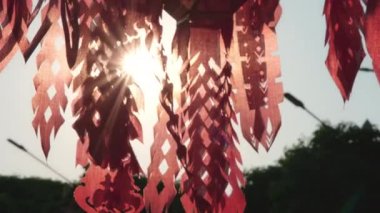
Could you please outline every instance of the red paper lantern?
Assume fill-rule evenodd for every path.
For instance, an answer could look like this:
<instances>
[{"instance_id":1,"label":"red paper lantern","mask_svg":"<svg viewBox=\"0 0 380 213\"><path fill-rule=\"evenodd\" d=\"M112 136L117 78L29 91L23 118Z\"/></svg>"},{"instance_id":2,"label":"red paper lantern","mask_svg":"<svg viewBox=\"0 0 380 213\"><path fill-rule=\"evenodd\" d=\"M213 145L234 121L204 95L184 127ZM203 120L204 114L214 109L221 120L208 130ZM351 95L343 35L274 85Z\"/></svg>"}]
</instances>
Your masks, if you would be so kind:
<instances>
[{"instance_id":1,"label":"red paper lantern","mask_svg":"<svg viewBox=\"0 0 380 213\"><path fill-rule=\"evenodd\" d=\"M1 0L0 5L1 32L0 37L0 69L4 68L19 48L27 61L38 44L42 45L37 58L38 71L34 79L36 94L32 102L35 115L32 126L40 136L43 152L47 157L50 149L50 136L57 133L64 120L61 112L67 107L65 88L71 84L78 95L72 104L74 113L77 118L73 126L79 137L77 149L77 164L89 167L74 193L77 204L87 212L140 212L144 207L151 212L166 211L176 194L175 180L180 178L181 202L187 212L244 212L245 200L241 188L246 183L238 164L243 164L237 146L238 138L232 123L240 125L244 137L257 151L259 144L269 151L281 124L279 105L283 99L282 86L277 79L281 76L278 56L272 54L277 50L275 28L281 14L281 8L278 0L167 0L163 1L143 0L63 0L37 1L33 7L33 1ZM326 43L330 44L326 64L344 99L348 100L357 71L364 56L361 34L363 32L376 74L380 81L379 48L380 4L375 0L364 1L366 5L366 13L359 0L326 0L324 11L327 23ZM158 121L154 127L154 141L150 151L152 160L147 173L148 182L142 196L132 177L143 175L131 144L137 141L143 142L143 130L139 116L147 105L154 103L143 103L148 97L157 100L156 110ZM26 36L29 27L37 15L41 13L41 26L30 42ZM170 26L161 20L164 15L171 16L174 24Z\"/></svg>"}]
</instances>

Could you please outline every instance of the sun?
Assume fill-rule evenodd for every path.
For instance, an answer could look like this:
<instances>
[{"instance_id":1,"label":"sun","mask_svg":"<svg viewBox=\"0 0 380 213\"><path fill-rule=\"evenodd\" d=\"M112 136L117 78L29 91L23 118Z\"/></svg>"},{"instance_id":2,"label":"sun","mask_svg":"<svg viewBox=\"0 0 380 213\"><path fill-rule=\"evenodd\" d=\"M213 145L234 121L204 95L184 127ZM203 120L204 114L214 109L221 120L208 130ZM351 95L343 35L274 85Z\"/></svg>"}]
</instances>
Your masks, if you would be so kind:
<instances>
[{"instance_id":1,"label":"sun","mask_svg":"<svg viewBox=\"0 0 380 213\"><path fill-rule=\"evenodd\" d=\"M139 48L131 51L127 53L123 56L122 63L122 72L129 77L131 77L134 82L143 90L144 94L159 90L160 88L161 73L163 72L162 65L161 61L156 56L149 52L146 47L139 47Z\"/></svg>"},{"instance_id":2,"label":"sun","mask_svg":"<svg viewBox=\"0 0 380 213\"><path fill-rule=\"evenodd\" d=\"M149 33L149 30L145 28L138 28L136 24L134 27L136 34L132 36L126 34L126 41L123 43L127 46L132 43L137 45L133 45L132 44L133 48L128 48L124 54L122 58L121 65L122 73L132 78L132 80L142 91L144 95L150 97L150 98L154 96L158 97L161 85L161 81L164 75L164 71L162 62L161 58L159 54L159 41L155 40L148 47L145 41Z\"/></svg>"}]
</instances>

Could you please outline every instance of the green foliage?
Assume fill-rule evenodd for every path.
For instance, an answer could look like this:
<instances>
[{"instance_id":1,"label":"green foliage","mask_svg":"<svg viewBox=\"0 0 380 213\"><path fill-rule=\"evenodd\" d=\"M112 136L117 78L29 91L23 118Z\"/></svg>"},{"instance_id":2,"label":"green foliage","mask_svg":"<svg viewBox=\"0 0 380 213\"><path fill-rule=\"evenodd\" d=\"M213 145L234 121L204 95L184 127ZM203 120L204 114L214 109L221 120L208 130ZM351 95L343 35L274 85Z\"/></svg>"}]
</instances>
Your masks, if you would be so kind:
<instances>
[{"instance_id":1,"label":"green foliage","mask_svg":"<svg viewBox=\"0 0 380 213\"><path fill-rule=\"evenodd\" d=\"M368 122L361 127L351 124L340 124L334 128L321 126L308 142L303 141L286 151L284 157L279 160L278 165L262 169L253 170L247 173L248 184L245 189L247 204L246 212L272 212L291 213L306 212L310 213L331 212L380 212L380 161L380 131Z\"/></svg>"},{"instance_id":2,"label":"green foliage","mask_svg":"<svg viewBox=\"0 0 380 213\"><path fill-rule=\"evenodd\" d=\"M0 212L4 213L11 212L38 212L42 213L47 212L81 212L73 200L72 193L73 195L73 187L63 183L35 178L28 178L22 179L15 177L0 177Z\"/></svg>"}]
</instances>

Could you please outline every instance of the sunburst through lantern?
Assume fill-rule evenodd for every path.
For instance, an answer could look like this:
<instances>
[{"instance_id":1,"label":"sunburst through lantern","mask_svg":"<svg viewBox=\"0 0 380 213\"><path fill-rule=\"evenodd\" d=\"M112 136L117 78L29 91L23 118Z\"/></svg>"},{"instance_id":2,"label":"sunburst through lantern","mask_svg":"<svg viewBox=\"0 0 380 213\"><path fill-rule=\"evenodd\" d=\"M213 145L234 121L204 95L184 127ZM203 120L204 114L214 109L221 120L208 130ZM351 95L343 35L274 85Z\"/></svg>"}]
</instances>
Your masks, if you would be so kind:
<instances>
[{"instance_id":1,"label":"sunburst through lantern","mask_svg":"<svg viewBox=\"0 0 380 213\"><path fill-rule=\"evenodd\" d=\"M0 0L0 68L4 68L18 49L27 60L40 42L41 49L37 57L38 71L34 79L36 93L32 103L35 114L33 126L40 138L43 151L47 158L50 148L50 136L57 133L64 121L62 114L67 105L66 88L72 83L77 96L73 102L73 113L76 118L73 126L79 138L77 145L77 164L87 167L86 173L74 193L75 200L84 211L91 212L137 212L145 209L150 212L166 212L176 195L175 180L180 180L181 201L186 212L244 212L245 200L241 188L245 183L241 168L242 160L237 148L238 138L234 125L238 124L245 139L257 150L260 144L269 151L281 125L279 103L283 100L279 59L274 53L277 49L275 29L281 14L280 0L92 0L22 0ZM360 0L326 0L325 13L328 26L326 40L330 47L326 64L344 99L348 99L356 73L364 55L359 31L364 30L369 52L373 60L376 73L380 76L377 40L380 16L380 5L377 0L364 1L367 11L365 16ZM148 181L143 193L134 182L134 177L144 175L132 145L144 140L153 140L150 150L151 160L146 176ZM41 13L41 25L33 39L28 41L28 30L37 15ZM147 118L154 122L149 125L142 123Z\"/></svg>"}]
</instances>

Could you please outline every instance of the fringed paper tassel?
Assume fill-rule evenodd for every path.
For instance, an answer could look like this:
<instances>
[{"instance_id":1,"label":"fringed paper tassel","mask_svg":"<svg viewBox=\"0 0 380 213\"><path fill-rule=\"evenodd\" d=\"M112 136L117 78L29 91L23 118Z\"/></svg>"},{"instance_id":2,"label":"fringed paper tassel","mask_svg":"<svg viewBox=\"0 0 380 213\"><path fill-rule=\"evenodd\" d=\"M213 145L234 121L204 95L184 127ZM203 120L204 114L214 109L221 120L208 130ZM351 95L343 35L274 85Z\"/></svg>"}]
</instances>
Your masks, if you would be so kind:
<instances>
[{"instance_id":1,"label":"fringed paper tassel","mask_svg":"<svg viewBox=\"0 0 380 213\"><path fill-rule=\"evenodd\" d=\"M326 0L324 10L327 25L326 36L326 45L328 42L329 48L328 55L326 61L326 65L345 102L348 100L358 71L365 55L363 48L360 32L363 27L364 12L360 0L342 0L338 1L334 0Z\"/></svg>"},{"instance_id":2,"label":"fringed paper tassel","mask_svg":"<svg viewBox=\"0 0 380 213\"><path fill-rule=\"evenodd\" d=\"M42 23L37 32L30 42L27 36L29 28L42 7L43 0L38 1L34 8L32 8L33 3L32 0L17 1L11 0L4 0L0 2L0 21L2 26L0 30L0 71L4 68L13 57L17 50L20 49L24 57L25 61L27 61L43 38L53 23L57 21L60 16L59 9L59 0L51 0L43 9L41 15L42 19Z\"/></svg>"},{"instance_id":3,"label":"fringed paper tassel","mask_svg":"<svg viewBox=\"0 0 380 213\"><path fill-rule=\"evenodd\" d=\"M235 14L234 38L233 45L230 56L232 61L235 61L233 75L235 94L236 112L240 114L240 123L243 135L256 151L260 143L268 151L276 136L281 124L281 120L279 106L283 99L282 84L277 82L280 75L280 70L279 57L272 55L277 49L277 44L275 32L275 27L279 19L281 13L281 9L276 0L263 1L255 0L247 0Z\"/></svg>"},{"instance_id":4,"label":"fringed paper tassel","mask_svg":"<svg viewBox=\"0 0 380 213\"><path fill-rule=\"evenodd\" d=\"M228 161L227 173L228 177L228 184L225 190L224 197L224 203L222 203L222 212L244 212L246 203L244 195L240 187L245 187L245 179L243 173L239 167L242 165L242 161L240 153L235 143L238 143L238 138L234 129L233 128L232 123L237 123L236 115L234 110L232 98L232 84L231 80L232 70L231 64L227 62L219 76L218 94L216 95L219 105L216 111L220 110L222 115L217 118L216 123L220 124L217 138L223 139L227 142L227 146L225 148L224 153Z\"/></svg>"},{"instance_id":5,"label":"fringed paper tassel","mask_svg":"<svg viewBox=\"0 0 380 213\"><path fill-rule=\"evenodd\" d=\"M158 116L159 120L154 128L154 142L150 149L151 153L151 163L148 169L148 182L146 187L144 190L144 197L146 208L149 212L155 213L159 213L168 211L170 205L177 193L175 186L175 179L179 171L179 163L177 159L177 143L168 129L173 129L177 121L177 117L173 112L171 104L172 97L172 87L166 82L164 85L161 95L161 104L158 108Z\"/></svg>"},{"instance_id":6,"label":"fringed paper tassel","mask_svg":"<svg viewBox=\"0 0 380 213\"><path fill-rule=\"evenodd\" d=\"M154 140L150 150L151 158L151 162L148 168L147 184L144 190L144 199L147 212L157 213L166 212L169 210L171 204L177 193L175 185L175 180L179 171L180 167L177 156L181 139L179 132L178 123L179 118L178 114L178 108L174 108L178 103L175 98L173 82L177 79L170 79L176 76L170 75L176 71L173 63L174 61L171 54L165 54L163 53L164 44L161 38L161 50L159 53L162 63L163 70L165 70L164 77L161 82L162 86L160 95L159 104L157 110L158 121L154 127ZM157 25L157 30L155 31L158 37L160 37L162 28ZM171 49L165 51L171 53Z\"/></svg>"},{"instance_id":7,"label":"fringed paper tassel","mask_svg":"<svg viewBox=\"0 0 380 213\"><path fill-rule=\"evenodd\" d=\"M380 53L379 55L380 49L380 40L379 36L380 32L380 1L374 0L368 0L366 6L367 4L367 7L365 17L364 33L366 41L367 47L368 52L372 59L373 68L376 74L377 78L380 84Z\"/></svg>"},{"instance_id":8,"label":"fringed paper tassel","mask_svg":"<svg viewBox=\"0 0 380 213\"><path fill-rule=\"evenodd\" d=\"M70 69L67 65L65 55L63 31L58 21L51 26L42 43L41 50L37 57L38 72L34 78L34 84L36 91L36 93L32 100L33 109L35 113L35 117L33 121L33 126L36 132L40 136L43 152L47 158L50 148L50 139L53 132L55 137L64 120L62 113L65 111L67 104L66 89L70 85L72 78Z\"/></svg>"},{"instance_id":9,"label":"fringed paper tassel","mask_svg":"<svg viewBox=\"0 0 380 213\"><path fill-rule=\"evenodd\" d=\"M231 67L223 61L225 51L221 31L201 28L191 28L190 39L190 55L195 58L190 66L190 80L188 89L190 97L190 103L187 111L189 118L188 132L190 139L187 145L188 153L188 162L186 166L186 171L181 180L181 188L183 192L181 199L184 209L188 212L227 212L232 209L226 202L233 200L238 201L242 208L234 208L239 212L243 211L245 204L244 198L239 188L237 176L242 177L241 172L236 170L236 161L240 158L239 154L227 156L228 151L234 150L234 139L236 136L232 128L230 120L234 117L232 109L229 104L230 100L231 89L229 79L231 72ZM241 183L244 183L244 179L240 179Z\"/></svg>"}]
</instances>

